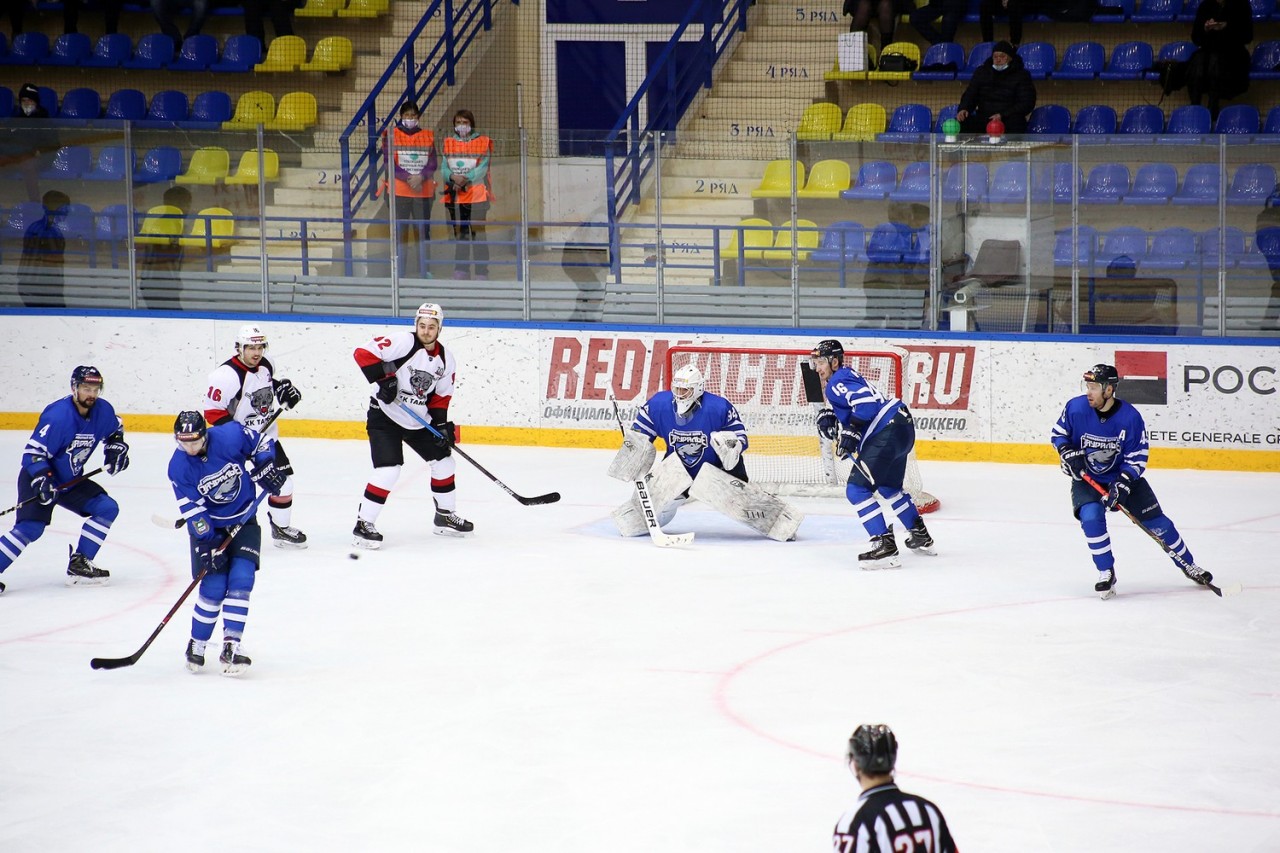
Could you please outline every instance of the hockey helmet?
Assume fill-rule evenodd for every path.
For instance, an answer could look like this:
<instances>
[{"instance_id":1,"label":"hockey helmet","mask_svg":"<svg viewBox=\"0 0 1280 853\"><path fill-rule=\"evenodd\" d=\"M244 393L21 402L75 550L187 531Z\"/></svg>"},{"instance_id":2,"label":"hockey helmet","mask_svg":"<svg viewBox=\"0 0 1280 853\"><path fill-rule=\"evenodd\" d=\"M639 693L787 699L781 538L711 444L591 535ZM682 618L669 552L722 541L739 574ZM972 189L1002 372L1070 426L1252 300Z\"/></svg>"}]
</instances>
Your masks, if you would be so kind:
<instances>
[{"instance_id":1,"label":"hockey helmet","mask_svg":"<svg viewBox=\"0 0 1280 853\"><path fill-rule=\"evenodd\" d=\"M207 433L207 426L201 412L187 410L179 413L174 422L174 434L177 441L182 442L197 442L205 438Z\"/></svg>"},{"instance_id":2,"label":"hockey helmet","mask_svg":"<svg viewBox=\"0 0 1280 853\"><path fill-rule=\"evenodd\" d=\"M835 359L837 367L843 366L844 354L844 349L840 341L833 339L826 339L819 342L810 353L811 359Z\"/></svg>"},{"instance_id":3,"label":"hockey helmet","mask_svg":"<svg viewBox=\"0 0 1280 853\"><path fill-rule=\"evenodd\" d=\"M256 325L248 324L241 327L236 338L236 351L239 352L246 346L262 346L265 350L270 346L266 334Z\"/></svg>"},{"instance_id":4,"label":"hockey helmet","mask_svg":"<svg viewBox=\"0 0 1280 853\"><path fill-rule=\"evenodd\" d=\"M677 414L684 416L697 404L705 389L705 381L703 375L695 364L687 364L676 371L671 383L671 388L675 403Z\"/></svg>"},{"instance_id":5,"label":"hockey helmet","mask_svg":"<svg viewBox=\"0 0 1280 853\"><path fill-rule=\"evenodd\" d=\"M442 328L444 319L444 312L440 305L433 303L423 303L416 311L414 323L415 327L418 321L425 319L434 319Z\"/></svg>"},{"instance_id":6,"label":"hockey helmet","mask_svg":"<svg viewBox=\"0 0 1280 853\"><path fill-rule=\"evenodd\" d=\"M864 724L855 729L849 740L847 756L849 760L853 761L858 770L871 775L886 775L892 773L895 766L898 747L895 735L886 724Z\"/></svg>"},{"instance_id":7,"label":"hockey helmet","mask_svg":"<svg viewBox=\"0 0 1280 853\"><path fill-rule=\"evenodd\" d=\"M1105 385L1117 386L1120 379L1116 368L1112 365L1100 363L1087 370L1083 375L1084 382L1089 383L1097 383Z\"/></svg>"},{"instance_id":8,"label":"hockey helmet","mask_svg":"<svg viewBox=\"0 0 1280 853\"><path fill-rule=\"evenodd\" d=\"M86 365L76 366L72 372L70 380L70 386L73 391L81 384L93 385L101 389L104 383L103 378L100 372L95 366Z\"/></svg>"}]
</instances>

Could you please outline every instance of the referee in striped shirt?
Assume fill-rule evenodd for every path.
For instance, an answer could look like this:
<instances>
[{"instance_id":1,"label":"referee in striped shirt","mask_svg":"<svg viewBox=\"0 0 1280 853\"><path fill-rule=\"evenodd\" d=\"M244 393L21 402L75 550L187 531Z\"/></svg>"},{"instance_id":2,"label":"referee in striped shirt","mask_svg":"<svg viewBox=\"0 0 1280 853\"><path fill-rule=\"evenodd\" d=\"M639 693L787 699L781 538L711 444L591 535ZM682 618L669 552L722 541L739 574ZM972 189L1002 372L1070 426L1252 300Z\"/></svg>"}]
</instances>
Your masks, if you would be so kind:
<instances>
[{"instance_id":1,"label":"referee in striped shirt","mask_svg":"<svg viewBox=\"0 0 1280 853\"><path fill-rule=\"evenodd\" d=\"M841 816L834 830L833 845L836 853L956 853L957 849L941 812L931 801L899 790L893 779L897 753L897 740L887 725L861 725L853 733L848 742L848 762L862 789L858 802Z\"/></svg>"}]
</instances>

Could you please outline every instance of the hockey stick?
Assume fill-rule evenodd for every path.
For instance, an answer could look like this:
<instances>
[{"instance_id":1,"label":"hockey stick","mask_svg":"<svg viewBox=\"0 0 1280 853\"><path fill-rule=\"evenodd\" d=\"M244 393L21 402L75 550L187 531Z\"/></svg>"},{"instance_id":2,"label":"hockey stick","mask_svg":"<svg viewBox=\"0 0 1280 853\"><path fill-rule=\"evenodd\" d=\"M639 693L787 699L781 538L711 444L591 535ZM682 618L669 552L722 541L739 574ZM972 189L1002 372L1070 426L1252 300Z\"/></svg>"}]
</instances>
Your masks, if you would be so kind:
<instances>
[{"instance_id":1,"label":"hockey stick","mask_svg":"<svg viewBox=\"0 0 1280 853\"><path fill-rule=\"evenodd\" d=\"M57 492L62 492L73 487L83 481L93 477L103 471L104 467L100 467L72 479L67 482L56 487ZM14 512L23 506L34 501L38 500L38 496L33 496L19 502L13 506L0 512L0 516Z\"/></svg>"},{"instance_id":2,"label":"hockey stick","mask_svg":"<svg viewBox=\"0 0 1280 853\"><path fill-rule=\"evenodd\" d=\"M561 497L557 491L531 497L523 496L513 490L465 452L456 446L451 437L448 439L429 422L424 419L403 403L398 403L399 408L406 413L436 437L447 441L450 448L508 494L525 506L548 504L558 502Z\"/></svg>"},{"instance_id":3,"label":"hockey stick","mask_svg":"<svg viewBox=\"0 0 1280 853\"><path fill-rule=\"evenodd\" d=\"M145 652L192 592L207 574L207 569L202 567L171 608L140 648L130 656L119 658L93 658L90 662L91 669L116 669L134 665ZM231 527L222 542L213 553L220 554L227 548L244 525L243 523ZM251 513L255 514L259 506L268 493L265 490L258 495L253 504Z\"/></svg>"},{"instance_id":4,"label":"hockey stick","mask_svg":"<svg viewBox=\"0 0 1280 853\"><path fill-rule=\"evenodd\" d=\"M1117 507L1125 516L1159 545L1186 574L1188 569L1196 568L1180 555L1171 549L1162 539L1143 523L1123 504L1117 503ZM1101 495L1107 496L1109 491L1085 472L1081 478ZM1220 597L1223 597L1223 590L1211 582L1194 581L1206 587ZM1232 592L1239 591L1232 588Z\"/></svg>"},{"instance_id":5,"label":"hockey stick","mask_svg":"<svg viewBox=\"0 0 1280 853\"><path fill-rule=\"evenodd\" d=\"M644 479L641 477L633 480L633 485L647 524L649 534L654 544L659 547L679 547L691 544L696 536L693 532L681 534L668 534L663 531L658 522L658 516L654 508ZM626 434L616 399L609 397L621 433L625 442Z\"/></svg>"}]
</instances>

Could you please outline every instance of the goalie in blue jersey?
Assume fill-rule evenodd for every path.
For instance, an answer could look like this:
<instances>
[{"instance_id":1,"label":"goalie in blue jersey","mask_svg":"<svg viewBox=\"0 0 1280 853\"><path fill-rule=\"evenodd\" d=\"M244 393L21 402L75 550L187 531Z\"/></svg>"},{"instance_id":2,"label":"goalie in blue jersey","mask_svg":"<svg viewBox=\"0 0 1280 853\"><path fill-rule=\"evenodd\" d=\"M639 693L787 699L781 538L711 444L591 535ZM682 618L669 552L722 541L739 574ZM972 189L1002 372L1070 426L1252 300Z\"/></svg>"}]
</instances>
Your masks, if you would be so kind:
<instances>
[{"instance_id":1,"label":"goalie in blue jersey","mask_svg":"<svg viewBox=\"0 0 1280 853\"><path fill-rule=\"evenodd\" d=\"M1116 397L1120 375L1113 365L1097 364L1082 375L1085 394L1069 399L1052 430L1051 443L1060 455L1062 471L1072 479L1071 495L1074 513L1080 524L1099 576L1094 588L1104 600L1115 596L1116 579L1105 510L1117 511L1122 506L1184 562L1174 561L1188 578L1204 586L1212 582L1212 574L1198 567L1170 518L1166 517L1145 475L1149 451L1145 421L1134 406ZM1086 481L1086 476L1108 490L1105 496Z\"/></svg>"},{"instance_id":2,"label":"goalie in blue jersey","mask_svg":"<svg viewBox=\"0 0 1280 853\"><path fill-rule=\"evenodd\" d=\"M672 378L671 390L657 392L639 410L609 471L610 477L633 482L644 477L660 526L667 524L690 498L698 499L776 541L792 541L803 516L781 499L760 487L749 483L743 455L749 444L746 428L734 406L726 398L706 391L704 377L694 364L681 367ZM649 530L638 497L634 495L612 514L623 536L641 536ZM654 465L656 439L662 438L667 448L663 459Z\"/></svg>"}]
</instances>

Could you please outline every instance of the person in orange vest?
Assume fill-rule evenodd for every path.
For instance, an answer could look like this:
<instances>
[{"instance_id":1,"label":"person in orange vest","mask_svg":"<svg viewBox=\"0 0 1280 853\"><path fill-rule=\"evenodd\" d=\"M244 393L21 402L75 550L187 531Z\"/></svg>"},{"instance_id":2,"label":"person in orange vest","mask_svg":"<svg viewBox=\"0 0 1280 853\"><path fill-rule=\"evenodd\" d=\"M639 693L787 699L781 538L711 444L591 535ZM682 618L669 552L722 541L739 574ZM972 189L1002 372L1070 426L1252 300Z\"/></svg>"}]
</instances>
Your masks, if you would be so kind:
<instances>
[{"instance_id":1,"label":"person in orange vest","mask_svg":"<svg viewBox=\"0 0 1280 853\"><path fill-rule=\"evenodd\" d=\"M475 133L474 115L466 109L455 112L453 133L445 138L442 144L447 175L443 193L444 202L449 212L456 242L454 279L487 280L489 253L486 243L478 237L484 227L472 223L485 221L493 194L488 172L494 144L489 137Z\"/></svg>"},{"instance_id":2,"label":"person in orange vest","mask_svg":"<svg viewBox=\"0 0 1280 853\"><path fill-rule=\"evenodd\" d=\"M392 132L394 146L395 214L399 227L399 239L402 274L420 267L422 277L429 278L430 250L430 221L436 187L434 177L438 164L433 131L419 126L420 111L413 101L407 101L400 108L398 121L393 125Z\"/></svg>"}]
</instances>

